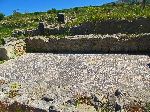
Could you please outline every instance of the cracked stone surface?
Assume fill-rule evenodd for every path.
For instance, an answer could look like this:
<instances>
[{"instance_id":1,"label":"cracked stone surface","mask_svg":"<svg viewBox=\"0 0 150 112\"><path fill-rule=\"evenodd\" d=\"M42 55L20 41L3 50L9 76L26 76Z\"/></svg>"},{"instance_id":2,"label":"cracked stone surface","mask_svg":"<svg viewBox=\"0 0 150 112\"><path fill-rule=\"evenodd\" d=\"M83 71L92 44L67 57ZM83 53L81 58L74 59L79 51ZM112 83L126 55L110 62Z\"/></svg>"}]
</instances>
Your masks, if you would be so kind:
<instances>
[{"instance_id":1,"label":"cracked stone surface","mask_svg":"<svg viewBox=\"0 0 150 112\"><path fill-rule=\"evenodd\" d=\"M139 55L117 54L62 54L40 53L28 53L23 56L8 61L0 65L0 79L5 79L7 83L5 84L0 84L0 91L1 100L6 100L6 96L4 96L4 93L8 92L10 88L10 83L16 82L22 86L19 89L20 97L19 95L9 100L16 100L33 106L42 108L47 109L50 105L54 105L59 108L61 104L70 99L74 97L77 93L86 93L101 94L101 100L104 94L108 93L113 96L116 89L120 89L124 96L124 102L128 102L134 100L150 101L150 69L148 65L150 62L150 57L147 55ZM50 102L45 102L41 101L43 94L50 98L55 100Z\"/></svg>"}]
</instances>

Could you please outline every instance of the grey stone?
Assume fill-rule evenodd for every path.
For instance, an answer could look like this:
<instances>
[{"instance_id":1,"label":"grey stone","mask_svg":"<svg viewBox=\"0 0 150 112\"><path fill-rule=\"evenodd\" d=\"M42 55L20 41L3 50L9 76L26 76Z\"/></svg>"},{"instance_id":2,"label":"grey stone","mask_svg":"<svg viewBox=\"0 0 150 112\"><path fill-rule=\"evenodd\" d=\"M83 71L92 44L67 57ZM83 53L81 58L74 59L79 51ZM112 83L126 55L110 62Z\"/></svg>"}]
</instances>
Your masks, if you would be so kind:
<instances>
[{"instance_id":1,"label":"grey stone","mask_svg":"<svg viewBox=\"0 0 150 112\"><path fill-rule=\"evenodd\" d=\"M71 99L67 101L64 103L71 105L76 105L76 103L75 99Z\"/></svg>"},{"instance_id":2,"label":"grey stone","mask_svg":"<svg viewBox=\"0 0 150 112\"><path fill-rule=\"evenodd\" d=\"M44 33L46 25L44 22L39 22L38 28L39 34L40 35L44 35Z\"/></svg>"},{"instance_id":3,"label":"grey stone","mask_svg":"<svg viewBox=\"0 0 150 112\"><path fill-rule=\"evenodd\" d=\"M9 58L7 55L7 49L3 47L0 47L0 60L8 60Z\"/></svg>"},{"instance_id":4,"label":"grey stone","mask_svg":"<svg viewBox=\"0 0 150 112\"><path fill-rule=\"evenodd\" d=\"M65 17L64 13L58 13L57 16L57 21L60 23L65 23Z\"/></svg>"},{"instance_id":5,"label":"grey stone","mask_svg":"<svg viewBox=\"0 0 150 112\"><path fill-rule=\"evenodd\" d=\"M126 53L134 53L134 52L138 53L145 52L149 52L150 50L150 43L149 45L150 40L149 38L150 34L147 34L137 35L136 39L127 35L121 34L116 34L112 35L82 35L70 36L66 36L63 38L49 38L43 39L48 41L44 41L41 39L46 37L42 37L40 40L37 36L33 37L26 38L27 50L29 52L70 52L70 53L74 52L85 53L90 52L92 53L97 52L102 53L100 52L109 53L121 53L119 52ZM143 42L140 42L141 41Z\"/></svg>"},{"instance_id":6,"label":"grey stone","mask_svg":"<svg viewBox=\"0 0 150 112\"><path fill-rule=\"evenodd\" d=\"M91 104L93 105L96 110L97 110L102 106L102 102L95 96L97 95L92 94L91 97Z\"/></svg>"},{"instance_id":7,"label":"grey stone","mask_svg":"<svg viewBox=\"0 0 150 112\"><path fill-rule=\"evenodd\" d=\"M27 31L25 34L23 30L16 30L13 32L13 36L16 37L21 36L22 34L26 36L30 36L44 35L51 35L56 34L54 35L60 34L64 34L65 32L69 32L69 34L74 35L81 35L98 34L108 34L110 35L119 33L126 34L126 33L130 34L134 34L135 32L140 34L141 33L149 33L150 31L150 19L148 18L141 18L134 20L131 22L127 20L110 20L104 21L90 22L82 23L81 25L70 27L72 28L66 28L65 29L64 24L61 24L61 29L58 29L56 26L52 28L48 28L45 23L46 22L40 22L38 28L38 33L34 30L36 29L32 29L32 32ZM67 18L64 13L58 13L57 18L58 22L60 23L65 23L67 22ZM136 50L139 48L133 44L132 47L133 45L132 49ZM47 28L50 30L46 30L45 32L45 28ZM130 49L126 49L126 51L130 51ZM142 26L141 28L138 26Z\"/></svg>"},{"instance_id":8,"label":"grey stone","mask_svg":"<svg viewBox=\"0 0 150 112\"><path fill-rule=\"evenodd\" d=\"M121 112L122 106L121 108L121 104L120 106L116 101L115 106L115 112Z\"/></svg>"},{"instance_id":9,"label":"grey stone","mask_svg":"<svg viewBox=\"0 0 150 112\"><path fill-rule=\"evenodd\" d=\"M115 92L115 96L118 97L122 94L121 93L118 88Z\"/></svg>"},{"instance_id":10,"label":"grey stone","mask_svg":"<svg viewBox=\"0 0 150 112\"><path fill-rule=\"evenodd\" d=\"M13 37L6 37L8 38L4 38L5 44L9 44L8 43L13 41L17 41L17 38Z\"/></svg>"},{"instance_id":11,"label":"grey stone","mask_svg":"<svg viewBox=\"0 0 150 112\"><path fill-rule=\"evenodd\" d=\"M54 101L54 99L46 97L47 96L42 97L41 101L42 100L43 100L47 102Z\"/></svg>"},{"instance_id":12,"label":"grey stone","mask_svg":"<svg viewBox=\"0 0 150 112\"><path fill-rule=\"evenodd\" d=\"M8 46L6 47L0 47L0 59L3 60L8 60L12 58L14 58L14 50L12 46Z\"/></svg>"},{"instance_id":13,"label":"grey stone","mask_svg":"<svg viewBox=\"0 0 150 112\"><path fill-rule=\"evenodd\" d=\"M54 106L50 106L49 108L49 112L60 112L56 110Z\"/></svg>"}]
</instances>

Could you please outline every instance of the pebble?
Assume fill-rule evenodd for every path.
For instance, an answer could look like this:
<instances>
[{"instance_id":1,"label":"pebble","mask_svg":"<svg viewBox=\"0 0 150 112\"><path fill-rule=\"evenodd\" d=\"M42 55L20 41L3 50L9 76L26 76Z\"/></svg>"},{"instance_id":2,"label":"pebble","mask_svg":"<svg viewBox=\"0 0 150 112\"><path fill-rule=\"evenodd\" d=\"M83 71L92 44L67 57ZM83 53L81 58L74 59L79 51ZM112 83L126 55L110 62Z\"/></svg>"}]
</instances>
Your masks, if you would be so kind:
<instances>
[{"instance_id":1,"label":"pebble","mask_svg":"<svg viewBox=\"0 0 150 112\"><path fill-rule=\"evenodd\" d=\"M28 104L36 107L40 107L48 109L52 102L58 109L66 100L66 99L70 99L70 105L75 104L71 101L77 93L94 93L95 95L98 90L100 92L101 96L96 97L92 98L95 103L103 100L107 101L107 94L114 97L120 95L119 91L117 92L117 88L126 95L123 97L125 100L125 102L128 102L134 98L139 99L143 101L150 101L150 95L147 88L150 88L150 70L148 66L150 62L149 56L145 55L139 55L117 54L63 54L41 53L28 53L24 55L15 59L10 60L0 65L0 76L4 80L7 79L8 84L14 82L15 82L21 85L20 91L22 91L22 95L20 96L21 102L27 102L27 101L23 99L34 99L29 101L28 100ZM0 86L9 91L9 86L5 87L3 84L3 80ZM6 97L0 89L1 98ZM43 97L43 93L44 94L48 95Z\"/></svg>"}]
</instances>

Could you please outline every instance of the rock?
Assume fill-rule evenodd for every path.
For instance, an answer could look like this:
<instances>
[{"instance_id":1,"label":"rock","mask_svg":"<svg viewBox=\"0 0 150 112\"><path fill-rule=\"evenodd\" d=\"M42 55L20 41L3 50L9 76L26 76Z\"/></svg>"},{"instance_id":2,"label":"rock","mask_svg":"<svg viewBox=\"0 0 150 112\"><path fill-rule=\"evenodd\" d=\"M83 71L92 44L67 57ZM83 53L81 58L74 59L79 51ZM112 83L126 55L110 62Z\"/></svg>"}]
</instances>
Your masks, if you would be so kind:
<instances>
[{"instance_id":1,"label":"rock","mask_svg":"<svg viewBox=\"0 0 150 112\"><path fill-rule=\"evenodd\" d=\"M24 40L21 39L19 40L12 41L6 44L5 45L5 46L9 46L13 47L15 55L18 56L23 55L25 53L26 47L25 49L26 45L24 41Z\"/></svg>"},{"instance_id":2,"label":"rock","mask_svg":"<svg viewBox=\"0 0 150 112\"><path fill-rule=\"evenodd\" d=\"M6 44L13 41L17 41L17 38L11 37L6 37L8 38L4 38L4 40L5 44Z\"/></svg>"},{"instance_id":3,"label":"rock","mask_svg":"<svg viewBox=\"0 0 150 112\"><path fill-rule=\"evenodd\" d=\"M54 99L46 97L45 95L41 100L43 100L47 102L53 101Z\"/></svg>"},{"instance_id":4,"label":"rock","mask_svg":"<svg viewBox=\"0 0 150 112\"><path fill-rule=\"evenodd\" d=\"M119 105L116 101L115 106L115 112L121 112L121 105Z\"/></svg>"},{"instance_id":5,"label":"rock","mask_svg":"<svg viewBox=\"0 0 150 112\"><path fill-rule=\"evenodd\" d=\"M8 60L9 58L7 55L7 49L4 47L0 47L0 60Z\"/></svg>"},{"instance_id":6,"label":"rock","mask_svg":"<svg viewBox=\"0 0 150 112\"><path fill-rule=\"evenodd\" d=\"M44 22L39 22L38 28L39 34L40 35L44 35L44 33L46 25Z\"/></svg>"},{"instance_id":7,"label":"rock","mask_svg":"<svg viewBox=\"0 0 150 112\"><path fill-rule=\"evenodd\" d=\"M59 105L64 104L64 101L68 101L68 104L75 103L69 99L73 98L77 98L74 96L83 96L76 93L85 93L83 94L86 98L91 98L92 106L90 102L87 105L96 110L99 106L99 101L103 102L104 106L101 106L105 108L110 101L110 96L117 98L118 100L117 104L123 107L122 104L128 104L128 102L132 101L131 97L135 97L137 100L140 99L143 101L149 100L150 95L147 88L149 88L149 69L147 69L146 65L149 61L150 58L148 56L119 54L76 54L78 55L70 54L64 54L38 53L29 53L16 60L11 60L10 62L0 66L0 72L1 76L6 77L14 81L23 83L23 88L27 91L23 92L30 94L26 97L32 98L35 94L35 102L27 104L35 104L35 107L41 108L42 107L48 110L50 105L53 105L59 109ZM122 101L117 97L121 94L116 92L116 97L114 93L116 90L121 92L122 94L126 92L130 93L130 96L124 95L126 101ZM52 104L50 104L51 102L42 101L41 99L43 94L47 95L44 97L53 98L55 102ZM135 68L141 71L141 73L138 78L141 81L135 80L132 83L132 79L136 79L138 72L133 68ZM95 61L96 63L92 65L88 64L91 60ZM72 109L73 105L67 105L66 107ZM116 80L120 82L120 85L116 84ZM116 72L114 74L114 69L108 69L110 68L115 68ZM72 111L61 111L64 112L74 112ZM38 105L36 100L40 100ZM113 104L113 110L115 104L116 100ZM105 102L101 99L106 99ZM22 100L24 98L27 96L23 96ZM101 82L105 80L105 83ZM87 100L83 102L85 104ZM96 95L98 93L99 97ZM123 96L121 95L121 100ZM120 90L115 89L119 88ZM109 92L109 95L106 93ZM131 69L131 73L129 72ZM115 80L113 79L115 76ZM80 107L84 107L83 105Z\"/></svg>"},{"instance_id":8,"label":"rock","mask_svg":"<svg viewBox=\"0 0 150 112\"><path fill-rule=\"evenodd\" d=\"M3 79L0 79L0 86L6 83L7 82Z\"/></svg>"},{"instance_id":9,"label":"rock","mask_svg":"<svg viewBox=\"0 0 150 112\"><path fill-rule=\"evenodd\" d=\"M100 107L101 107L102 103L96 96L97 95L92 95L91 98L91 103L94 107L97 111Z\"/></svg>"},{"instance_id":10,"label":"rock","mask_svg":"<svg viewBox=\"0 0 150 112\"><path fill-rule=\"evenodd\" d=\"M56 110L54 106L50 106L49 108L49 112L60 112Z\"/></svg>"},{"instance_id":11,"label":"rock","mask_svg":"<svg viewBox=\"0 0 150 112\"><path fill-rule=\"evenodd\" d=\"M65 23L65 18L64 13L58 13L57 15L58 19L56 20L60 23Z\"/></svg>"},{"instance_id":12,"label":"rock","mask_svg":"<svg viewBox=\"0 0 150 112\"><path fill-rule=\"evenodd\" d=\"M118 88L115 92L115 96L118 97L122 94L121 93Z\"/></svg>"},{"instance_id":13,"label":"rock","mask_svg":"<svg viewBox=\"0 0 150 112\"><path fill-rule=\"evenodd\" d=\"M76 105L76 101L73 99L71 99L67 101L64 103L71 105Z\"/></svg>"},{"instance_id":14,"label":"rock","mask_svg":"<svg viewBox=\"0 0 150 112\"><path fill-rule=\"evenodd\" d=\"M3 60L7 60L17 57L15 56L20 56L24 54L25 54L26 51L25 46L26 45L24 41L20 39L21 40L12 40L11 42L11 39L7 39L6 44L4 46L0 47L0 59Z\"/></svg>"},{"instance_id":15,"label":"rock","mask_svg":"<svg viewBox=\"0 0 150 112\"><path fill-rule=\"evenodd\" d=\"M131 38L130 40L123 40L116 36L120 36L121 35L93 35L95 36L88 35L84 35L82 36L80 35L76 36L72 36L70 39L70 35L67 39L67 35L65 38L57 39L59 38L52 38L40 39L37 37L32 37L33 38L31 41L31 37L27 39L25 39L29 41L26 41L28 52L67 52L77 52L84 53L91 52L89 53L98 52L100 53L105 52L114 53L118 53L123 52L121 53L134 52L140 53L143 52L148 52L150 49L150 47L148 37L144 41L143 38L145 37L144 35L137 38L139 38L143 40L143 41L141 44L139 41ZM129 35L126 35L126 39L128 36ZM122 36L125 37L123 34ZM42 41L45 40L47 41ZM45 38L44 36L43 38ZM36 47L35 45L36 43ZM136 44L136 48L135 46Z\"/></svg>"},{"instance_id":16,"label":"rock","mask_svg":"<svg viewBox=\"0 0 150 112\"><path fill-rule=\"evenodd\" d=\"M0 60L8 60L12 58L14 58L14 50L12 46L9 46L5 47L0 47Z\"/></svg>"},{"instance_id":17,"label":"rock","mask_svg":"<svg viewBox=\"0 0 150 112\"><path fill-rule=\"evenodd\" d=\"M98 98L97 99L96 95L92 95L92 100L95 102L100 102Z\"/></svg>"},{"instance_id":18,"label":"rock","mask_svg":"<svg viewBox=\"0 0 150 112\"><path fill-rule=\"evenodd\" d=\"M92 106L85 104L79 104L77 108L77 111L74 112L97 112L95 108Z\"/></svg>"},{"instance_id":19,"label":"rock","mask_svg":"<svg viewBox=\"0 0 150 112\"><path fill-rule=\"evenodd\" d=\"M0 91L0 101L3 101L6 97L5 93L4 93Z\"/></svg>"}]
</instances>

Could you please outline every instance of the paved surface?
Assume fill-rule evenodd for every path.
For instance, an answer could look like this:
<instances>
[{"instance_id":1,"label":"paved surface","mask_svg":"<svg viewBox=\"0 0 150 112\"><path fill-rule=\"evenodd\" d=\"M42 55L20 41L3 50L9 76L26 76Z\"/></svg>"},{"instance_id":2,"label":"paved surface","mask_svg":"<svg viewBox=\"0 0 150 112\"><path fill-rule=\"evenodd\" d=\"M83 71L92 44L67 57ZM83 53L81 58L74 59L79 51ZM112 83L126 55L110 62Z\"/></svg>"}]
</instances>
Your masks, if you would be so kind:
<instances>
[{"instance_id":1,"label":"paved surface","mask_svg":"<svg viewBox=\"0 0 150 112\"><path fill-rule=\"evenodd\" d=\"M119 89L125 92L130 94L131 97L137 97L143 100L150 100L150 69L148 65L150 62L150 57L146 55L138 55L116 54L58 54L30 53L13 60L10 60L0 65L0 76L5 78L9 80L9 82L16 82L21 84L21 92L23 97L18 100L23 100L23 102L32 97L32 99L39 99L45 94L52 98L56 99L57 104L66 101L70 97L77 93L84 92L89 92L93 93L97 92L113 94L116 89ZM27 102L32 105L33 103Z\"/></svg>"}]
</instances>

